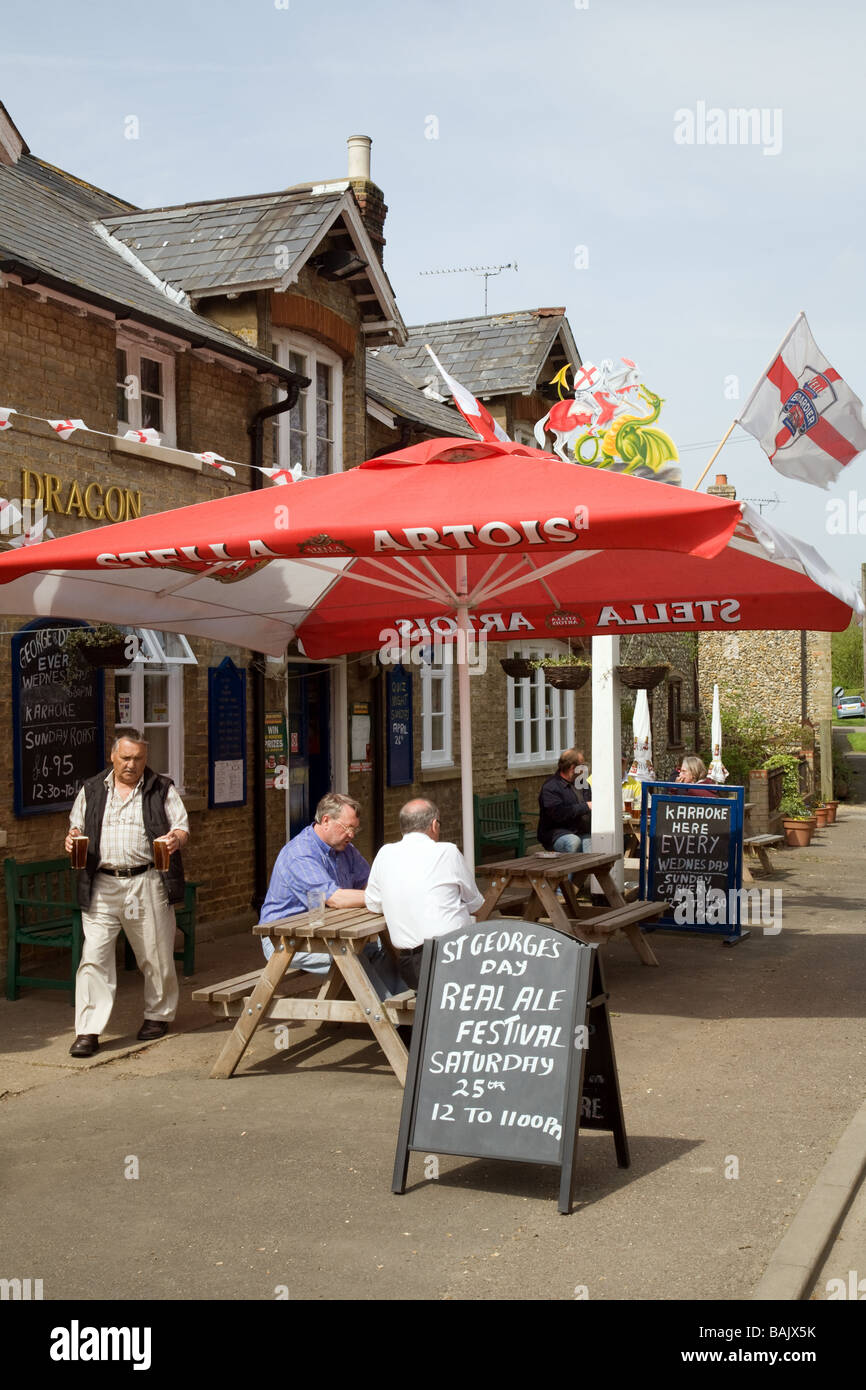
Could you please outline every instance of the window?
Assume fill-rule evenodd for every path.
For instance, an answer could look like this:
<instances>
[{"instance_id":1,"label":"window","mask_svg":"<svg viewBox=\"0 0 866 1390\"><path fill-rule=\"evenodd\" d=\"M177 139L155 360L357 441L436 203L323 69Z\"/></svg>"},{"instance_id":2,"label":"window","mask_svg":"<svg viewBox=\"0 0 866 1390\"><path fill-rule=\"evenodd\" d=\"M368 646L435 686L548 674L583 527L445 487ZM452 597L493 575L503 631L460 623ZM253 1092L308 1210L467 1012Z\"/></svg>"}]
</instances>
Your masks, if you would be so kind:
<instances>
[{"instance_id":1,"label":"window","mask_svg":"<svg viewBox=\"0 0 866 1390\"><path fill-rule=\"evenodd\" d=\"M148 763L155 771L169 775L179 789L183 791L183 664L195 664L196 659L184 635L144 629L125 628L121 629L139 638L140 647L131 667L115 672L114 728L130 725L141 730L148 741Z\"/></svg>"},{"instance_id":2,"label":"window","mask_svg":"<svg viewBox=\"0 0 866 1390\"><path fill-rule=\"evenodd\" d=\"M436 652L420 667L422 700L422 768L453 766L452 747L452 646L438 645Z\"/></svg>"},{"instance_id":3,"label":"window","mask_svg":"<svg viewBox=\"0 0 866 1390\"><path fill-rule=\"evenodd\" d=\"M681 680L676 679L668 682L667 693L667 708L668 746L678 748L683 746L681 723L681 692L682 684Z\"/></svg>"},{"instance_id":4,"label":"window","mask_svg":"<svg viewBox=\"0 0 866 1390\"><path fill-rule=\"evenodd\" d=\"M541 670L537 669L528 677L521 679L508 678L508 767L517 767L556 761L562 751L572 746L574 741L574 692L556 689L547 683ZM523 656L533 661L565 650L559 645L540 647L525 643L508 647L508 656Z\"/></svg>"},{"instance_id":5,"label":"window","mask_svg":"<svg viewBox=\"0 0 866 1390\"><path fill-rule=\"evenodd\" d=\"M282 365L310 379L311 384L301 392L294 408L277 420L277 454L279 467L290 468L300 464L306 474L313 476L342 471L342 362L338 355L313 340L274 332L277 359Z\"/></svg>"},{"instance_id":6,"label":"window","mask_svg":"<svg viewBox=\"0 0 866 1390\"><path fill-rule=\"evenodd\" d=\"M156 429L159 433L163 444L172 448L176 442L174 378L174 363L171 356L129 339L119 338L116 350L116 377L117 427L120 434L132 429Z\"/></svg>"}]
</instances>

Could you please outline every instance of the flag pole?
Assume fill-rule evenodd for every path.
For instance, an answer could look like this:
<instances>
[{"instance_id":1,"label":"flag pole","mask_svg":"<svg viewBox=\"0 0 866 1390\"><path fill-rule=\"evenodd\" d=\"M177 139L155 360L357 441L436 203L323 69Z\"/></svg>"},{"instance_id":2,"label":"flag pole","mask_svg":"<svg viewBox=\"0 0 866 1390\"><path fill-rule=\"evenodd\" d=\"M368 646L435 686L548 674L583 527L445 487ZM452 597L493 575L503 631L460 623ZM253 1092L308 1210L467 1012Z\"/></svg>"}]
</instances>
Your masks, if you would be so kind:
<instances>
[{"instance_id":1,"label":"flag pole","mask_svg":"<svg viewBox=\"0 0 866 1390\"><path fill-rule=\"evenodd\" d=\"M723 438L710 459L694 487L695 492L700 489L701 484L736 426L738 420L734 419Z\"/></svg>"}]
</instances>

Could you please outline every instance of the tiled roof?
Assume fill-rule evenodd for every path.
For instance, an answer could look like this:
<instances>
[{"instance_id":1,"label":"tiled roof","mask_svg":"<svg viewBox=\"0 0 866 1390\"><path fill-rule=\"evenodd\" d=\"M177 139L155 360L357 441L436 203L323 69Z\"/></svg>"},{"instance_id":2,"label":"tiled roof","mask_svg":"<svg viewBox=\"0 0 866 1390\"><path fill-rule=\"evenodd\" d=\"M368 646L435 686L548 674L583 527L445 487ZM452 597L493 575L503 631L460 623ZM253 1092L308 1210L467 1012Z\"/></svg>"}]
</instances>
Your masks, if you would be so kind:
<instances>
[{"instance_id":1,"label":"tiled roof","mask_svg":"<svg viewBox=\"0 0 866 1390\"><path fill-rule=\"evenodd\" d=\"M535 389L539 375L557 335L564 326L569 343L571 339L564 308L540 309L446 321L408 327L408 342L404 346L383 348L381 353L394 363L426 380L437 375L424 345L429 343L447 371L478 397L507 393L528 393Z\"/></svg>"},{"instance_id":2,"label":"tiled roof","mask_svg":"<svg viewBox=\"0 0 866 1390\"><path fill-rule=\"evenodd\" d=\"M417 379L384 357L383 349L376 351L368 350L366 361L366 391L371 398L397 415L414 422L437 434L473 438L478 438L454 407L430 399L423 394L424 381Z\"/></svg>"},{"instance_id":3,"label":"tiled roof","mask_svg":"<svg viewBox=\"0 0 866 1390\"><path fill-rule=\"evenodd\" d=\"M113 308L119 318L128 318L169 331L196 346L205 346L251 364L259 371L286 375L283 369L224 329L198 314L153 282L145 269L95 229L107 211L124 207L123 203L26 154L13 166L0 166L0 268L30 278L44 276L47 282L59 282L73 294L79 290L83 299Z\"/></svg>"},{"instance_id":4,"label":"tiled roof","mask_svg":"<svg viewBox=\"0 0 866 1390\"><path fill-rule=\"evenodd\" d=\"M284 192L149 211L105 219L110 232L121 240L160 277L198 297L220 288L279 282L294 261L323 236L332 221L344 193L292 194Z\"/></svg>"}]
</instances>

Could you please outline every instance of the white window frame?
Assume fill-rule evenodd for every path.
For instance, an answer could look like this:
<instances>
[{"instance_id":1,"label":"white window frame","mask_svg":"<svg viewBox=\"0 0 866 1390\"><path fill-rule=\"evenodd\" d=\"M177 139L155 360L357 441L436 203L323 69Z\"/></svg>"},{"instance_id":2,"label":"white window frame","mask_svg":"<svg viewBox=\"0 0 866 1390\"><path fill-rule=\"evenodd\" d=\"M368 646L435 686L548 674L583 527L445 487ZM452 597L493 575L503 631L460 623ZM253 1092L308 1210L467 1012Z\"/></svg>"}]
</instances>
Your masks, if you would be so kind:
<instances>
[{"instance_id":1,"label":"white window frame","mask_svg":"<svg viewBox=\"0 0 866 1390\"><path fill-rule=\"evenodd\" d=\"M518 681L508 676L507 683L508 766L516 770L556 762L563 751L574 745L574 691L562 690L547 684L543 672L538 668L533 674ZM550 696L554 733L552 745L548 745L546 737L546 718L540 719L540 729L545 735L544 746L534 753L527 750L532 741L529 735L529 717L531 690L534 686L540 709L544 709L546 699ZM508 645L508 655L536 660L561 654L567 650L564 644L556 642L546 643L525 642ZM516 747L517 703L515 699L515 687L519 684L521 688L521 722L525 722L524 739L524 752L517 754ZM566 721L565 742L561 739L560 730L563 717Z\"/></svg>"},{"instance_id":2,"label":"white window frame","mask_svg":"<svg viewBox=\"0 0 866 1390\"><path fill-rule=\"evenodd\" d=\"M127 378L134 377L137 384L138 395L127 399L127 416L123 418L118 417L117 430L120 435L131 429L142 430L141 395L141 358L144 357L159 363L162 369L163 403L163 427L160 433L161 443L166 447L176 447L176 403L174 359L172 355L132 336L118 333L115 347L127 353Z\"/></svg>"},{"instance_id":3,"label":"white window frame","mask_svg":"<svg viewBox=\"0 0 866 1390\"><path fill-rule=\"evenodd\" d=\"M430 659L423 661L420 668L422 740L421 762L422 770L449 767L453 767L453 746L452 741L453 719L453 644L437 643L435 651L430 654ZM433 749L433 687L437 682L441 688L443 747L438 749Z\"/></svg>"},{"instance_id":4,"label":"white window frame","mask_svg":"<svg viewBox=\"0 0 866 1390\"><path fill-rule=\"evenodd\" d=\"M316 404L316 366L320 363L332 370L333 402L333 473L343 472L343 362L339 354L316 340L307 336L274 328L272 334L277 361L287 369L290 365L290 354L297 354L304 358L303 374L312 381L301 397L305 418L307 453L303 466L305 476L315 476ZM284 416L277 416L277 439L278 467L289 469L290 464L288 419ZM278 392L279 399L286 399L285 389Z\"/></svg>"},{"instance_id":5,"label":"white window frame","mask_svg":"<svg viewBox=\"0 0 866 1390\"><path fill-rule=\"evenodd\" d=\"M182 643L183 655L167 656L160 639L162 634L156 630L123 627L122 630L139 638L139 649L130 667L116 670L115 676L128 677L130 684L130 717L127 723L147 736L148 730L157 724L144 724L144 670L167 676L168 723L168 748L169 766L167 771L181 794L184 790L184 735L183 666L198 663L185 635L173 634Z\"/></svg>"}]
</instances>

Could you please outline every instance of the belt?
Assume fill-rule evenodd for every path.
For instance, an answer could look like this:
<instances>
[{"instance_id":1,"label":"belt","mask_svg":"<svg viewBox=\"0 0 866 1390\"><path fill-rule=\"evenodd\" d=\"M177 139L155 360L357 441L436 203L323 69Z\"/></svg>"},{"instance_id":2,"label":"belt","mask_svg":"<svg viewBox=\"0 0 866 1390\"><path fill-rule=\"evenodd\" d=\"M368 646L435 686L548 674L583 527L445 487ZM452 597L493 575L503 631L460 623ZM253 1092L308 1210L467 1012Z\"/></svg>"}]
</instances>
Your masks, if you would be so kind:
<instances>
[{"instance_id":1,"label":"belt","mask_svg":"<svg viewBox=\"0 0 866 1390\"><path fill-rule=\"evenodd\" d=\"M101 865L97 872L110 875L119 878L127 878L138 875L155 866L151 863L146 863L130 868L115 868Z\"/></svg>"},{"instance_id":2,"label":"belt","mask_svg":"<svg viewBox=\"0 0 866 1390\"><path fill-rule=\"evenodd\" d=\"M423 949L423 945L420 945L414 948L397 948L397 954L399 958L412 957L420 954Z\"/></svg>"}]
</instances>

